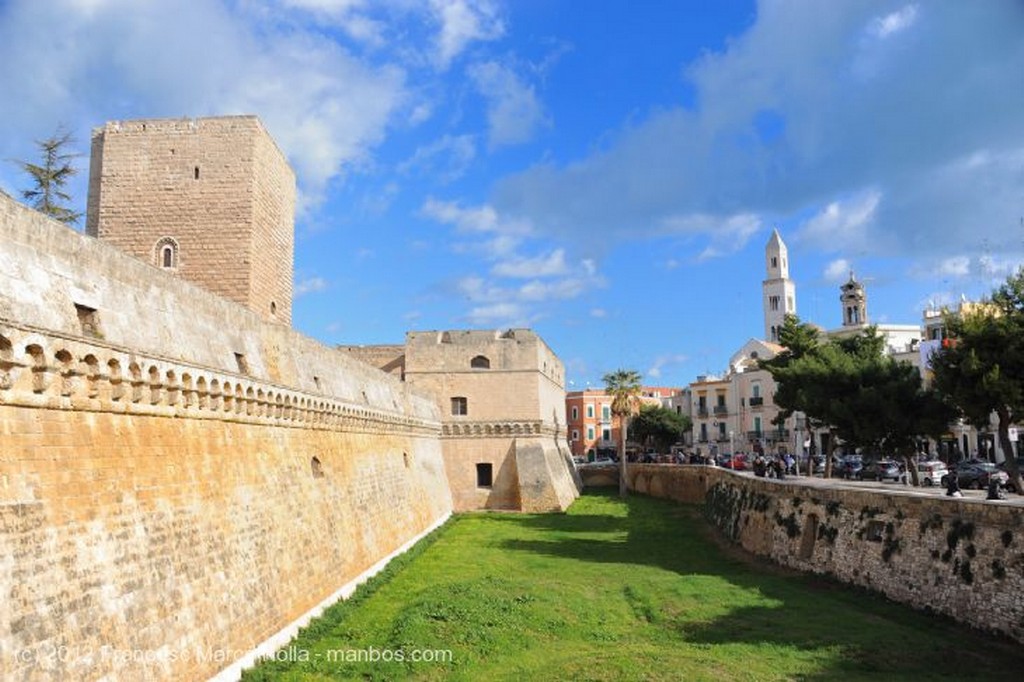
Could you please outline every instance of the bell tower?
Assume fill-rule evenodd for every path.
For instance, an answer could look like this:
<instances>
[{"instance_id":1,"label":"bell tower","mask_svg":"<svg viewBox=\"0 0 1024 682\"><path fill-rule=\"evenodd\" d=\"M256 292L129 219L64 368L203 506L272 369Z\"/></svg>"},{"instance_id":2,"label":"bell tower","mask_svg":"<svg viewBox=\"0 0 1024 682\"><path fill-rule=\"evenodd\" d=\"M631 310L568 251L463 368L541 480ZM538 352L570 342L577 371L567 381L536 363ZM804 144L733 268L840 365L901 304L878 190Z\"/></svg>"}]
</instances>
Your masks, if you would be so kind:
<instances>
[{"instance_id":1,"label":"bell tower","mask_svg":"<svg viewBox=\"0 0 1024 682\"><path fill-rule=\"evenodd\" d=\"M843 327L856 327L863 326L868 323L867 312L867 303L866 292L862 284L856 280L853 272L851 270L848 282L842 285L840 299L843 311L842 315Z\"/></svg>"},{"instance_id":2,"label":"bell tower","mask_svg":"<svg viewBox=\"0 0 1024 682\"><path fill-rule=\"evenodd\" d=\"M774 228L765 249L766 278L763 283L764 340L777 344L779 340L779 331L787 314L796 314L796 302L795 285L789 277L788 260L788 250L777 229Z\"/></svg>"}]
</instances>

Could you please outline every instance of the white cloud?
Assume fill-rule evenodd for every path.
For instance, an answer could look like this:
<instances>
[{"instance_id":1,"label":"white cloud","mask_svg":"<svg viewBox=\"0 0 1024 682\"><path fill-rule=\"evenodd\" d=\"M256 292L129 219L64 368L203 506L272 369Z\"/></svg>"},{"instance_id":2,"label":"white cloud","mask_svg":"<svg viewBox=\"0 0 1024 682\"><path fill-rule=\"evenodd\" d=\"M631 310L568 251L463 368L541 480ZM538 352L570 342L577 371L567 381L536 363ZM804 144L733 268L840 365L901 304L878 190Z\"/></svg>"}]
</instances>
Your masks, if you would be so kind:
<instances>
[{"instance_id":1,"label":"white cloud","mask_svg":"<svg viewBox=\"0 0 1024 682\"><path fill-rule=\"evenodd\" d=\"M447 69L453 60L473 41L493 41L504 34L505 26L496 4L487 0L479 0L475 2L468 0L430 0L430 7L440 27L436 42L435 61L439 68Z\"/></svg>"},{"instance_id":2,"label":"white cloud","mask_svg":"<svg viewBox=\"0 0 1024 682\"><path fill-rule=\"evenodd\" d=\"M475 307L470 310L465 319L472 325L492 325L509 324L515 326L527 326L531 323L525 309L521 304L512 302L504 302Z\"/></svg>"},{"instance_id":3,"label":"white cloud","mask_svg":"<svg viewBox=\"0 0 1024 682\"><path fill-rule=\"evenodd\" d=\"M938 264L937 272L940 276L955 277L966 277L970 272L970 258L966 256L955 256L943 260Z\"/></svg>"},{"instance_id":4,"label":"white cloud","mask_svg":"<svg viewBox=\"0 0 1024 682\"><path fill-rule=\"evenodd\" d=\"M876 190L867 190L847 199L832 201L802 225L799 231L799 238L828 251L833 251L845 248L862 248L868 241L868 229L871 225L881 200L881 194Z\"/></svg>"},{"instance_id":5,"label":"white cloud","mask_svg":"<svg viewBox=\"0 0 1024 682\"><path fill-rule=\"evenodd\" d=\"M676 224L692 234L713 235L716 224L687 217L753 214L778 223L804 223L807 245L846 250L869 256L949 256L973 249L986 236L993 248L1006 247L1020 211L1021 157L1024 152L1024 70L1024 20L1016 3L831 2L826 12L818 4L791 0L759 1L755 20L747 30L685 67L692 104L635 112L619 129L606 131L606 143L566 163L544 162L503 180L494 192L494 207L527 218L538 232L573 242L598 232L611 242ZM710 239L702 255L707 258L727 251ZM873 51L869 79L858 71L867 51ZM873 25L876 34L871 46L863 40Z\"/></svg>"},{"instance_id":6,"label":"white cloud","mask_svg":"<svg viewBox=\"0 0 1024 682\"><path fill-rule=\"evenodd\" d=\"M603 319L607 317L607 311L602 308L593 308L590 312L590 316L594 318Z\"/></svg>"},{"instance_id":7,"label":"white cloud","mask_svg":"<svg viewBox=\"0 0 1024 682\"><path fill-rule=\"evenodd\" d=\"M458 136L446 135L434 142L417 148L412 157L398 165L399 172L408 173L415 171L424 175L429 175L444 183L449 183L463 176L476 156L476 147L473 135L462 135Z\"/></svg>"},{"instance_id":8,"label":"white cloud","mask_svg":"<svg viewBox=\"0 0 1024 682\"><path fill-rule=\"evenodd\" d=\"M307 294L326 290L328 287L328 282L323 278L318 276L314 276L295 282L293 292L294 297L298 298Z\"/></svg>"},{"instance_id":9,"label":"white cloud","mask_svg":"<svg viewBox=\"0 0 1024 682\"><path fill-rule=\"evenodd\" d=\"M838 259L830 262L826 267L823 274L824 279L829 282L845 282L849 276L851 269L851 263L846 259Z\"/></svg>"},{"instance_id":10,"label":"white cloud","mask_svg":"<svg viewBox=\"0 0 1024 682\"><path fill-rule=\"evenodd\" d=\"M461 233L497 233L511 235L524 235L530 233L530 226L525 221L502 218L493 206L487 205L464 208L459 202L448 202L429 197L421 208L421 214L438 222L454 226Z\"/></svg>"},{"instance_id":11,"label":"white cloud","mask_svg":"<svg viewBox=\"0 0 1024 682\"><path fill-rule=\"evenodd\" d=\"M652 378L661 378L663 369L670 366L682 364L689 361L689 357L681 354L669 354L657 357L650 368L647 370L646 375Z\"/></svg>"},{"instance_id":12,"label":"white cloud","mask_svg":"<svg viewBox=\"0 0 1024 682\"><path fill-rule=\"evenodd\" d=\"M918 9L917 5L907 5L899 10L876 18L872 21L869 29L872 34L880 38L885 38L902 31L913 25L917 19L918 13Z\"/></svg>"},{"instance_id":13,"label":"white cloud","mask_svg":"<svg viewBox=\"0 0 1024 682\"><path fill-rule=\"evenodd\" d=\"M493 61L475 65L469 69L469 75L488 103L487 117L489 126L489 144L491 148L528 142L533 138L538 128L549 124L533 87L527 84L510 69Z\"/></svg>"},{"instance_id":14,"label":"white cloud","mask_svg":"<svg viewBox=\"0 0 1024 682\"><path fill-rule=\"evenodd\" d=\"M85 118L74 125L79 140L88 140L88 129L110 118L201 116L248 113L258 114L297 172L300 190L300 209L317 203L330 180L366 162L400 109L408 102L404 69L396 64L375 64L356 56L320 31L281 21L279 11L252 5L202 0L191 1L186 12L176 3L117 0L86 3L55 0L51 2L17 1L0 5L0 90L5 94L0 123L5 130L21 130L29 141L72 112L83 112ZM15 140L0 142L0 157L22 157Z\"/></svg>"},{"instance_id":15,"label":"white cloud","mask_svg":"<svg viewBox=\"0 0 1024 682\"><path fill-rule=\"evenodd\" d=\"M565 261L565 254L564 249L556 249L548 254L538 256L534 258L516 258L512 260L498 263L492 268L492 274L501 277L516 278L549 277L563 275L567 273L569 269Z\"/></svg>"}]
</instances>

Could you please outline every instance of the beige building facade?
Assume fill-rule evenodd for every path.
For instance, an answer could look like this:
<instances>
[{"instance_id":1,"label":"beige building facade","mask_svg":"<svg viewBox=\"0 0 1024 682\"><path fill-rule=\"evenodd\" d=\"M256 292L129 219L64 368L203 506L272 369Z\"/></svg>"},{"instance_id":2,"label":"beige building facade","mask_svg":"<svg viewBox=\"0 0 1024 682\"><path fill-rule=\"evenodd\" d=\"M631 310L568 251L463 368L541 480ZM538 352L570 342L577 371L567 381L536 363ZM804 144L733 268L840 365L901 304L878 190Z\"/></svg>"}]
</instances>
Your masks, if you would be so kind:
<instances>
[{"instance_id":1,"label":"beige building facade","mask_svg":"<svg viewBox=\"0 0 1024 682\"><path fill-rule=\"evenodd\" d=\"M532 511L556 511L566 509L579 494L579 483L565 437L564 365L542 339L530 329L501 330L463 330L408 332L405 347L405 380L411 386L435 395L442 418L442 448L456 510L493 509Z\"/></svg>"}]
</instances>

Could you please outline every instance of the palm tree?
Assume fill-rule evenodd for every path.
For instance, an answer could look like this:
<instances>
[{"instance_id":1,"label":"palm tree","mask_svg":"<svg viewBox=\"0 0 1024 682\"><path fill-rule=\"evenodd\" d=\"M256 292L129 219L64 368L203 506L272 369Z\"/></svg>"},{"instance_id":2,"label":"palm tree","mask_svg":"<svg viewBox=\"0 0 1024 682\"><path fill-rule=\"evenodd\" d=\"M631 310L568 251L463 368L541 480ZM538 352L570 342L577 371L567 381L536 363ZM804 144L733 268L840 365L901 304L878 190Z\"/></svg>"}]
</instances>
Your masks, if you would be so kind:
<instances>
[{"instance_id":1,"label":"palm tree","mask_svg":"<svg viewBox=\"0 0 1024 682\"><path fill-rule=\"evenodd\" d=\"M636 411L641 390L641 375L635 370L620 369L604 375L602 379L606 386L607 393L612 396L611 412L620 422L620 437L618 451L620 466L620 496L625 497L627 493L626 482L626 459L625 448L627 437L627 430L628 418Z\"/></svg>"}]
</instances>

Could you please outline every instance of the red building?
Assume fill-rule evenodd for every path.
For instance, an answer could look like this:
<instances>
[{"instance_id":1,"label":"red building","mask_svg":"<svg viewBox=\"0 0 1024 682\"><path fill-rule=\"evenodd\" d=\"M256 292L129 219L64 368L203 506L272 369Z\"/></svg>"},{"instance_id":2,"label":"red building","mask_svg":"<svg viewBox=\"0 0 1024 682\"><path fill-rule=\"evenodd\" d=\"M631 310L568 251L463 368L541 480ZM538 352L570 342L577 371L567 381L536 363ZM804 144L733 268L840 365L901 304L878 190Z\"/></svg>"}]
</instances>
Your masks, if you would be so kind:
<instances>
[{"instance_id":1,"label":"red building","mask_svg":"<svg viewBox=\"0 0 1024 682\"><path fill-rule=\"evenodd\" d=\"M620 436L619 424L611 412L612 398L604 390L589 389L582 391L567 392L566 397L567 436L573 456L580 457L589 460L595 458L601 450L613 450L617 448ZM666 398L679 393L681 389L665 387L645 387L641 389L640 398L642 402L661 405L661 398Z\"/></svg>"}]
</instances>

